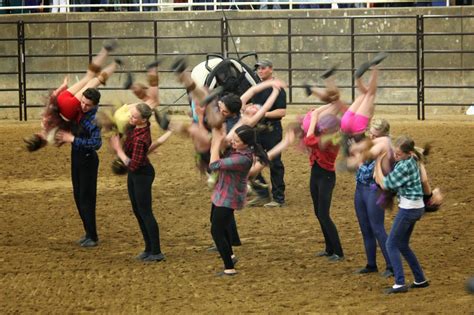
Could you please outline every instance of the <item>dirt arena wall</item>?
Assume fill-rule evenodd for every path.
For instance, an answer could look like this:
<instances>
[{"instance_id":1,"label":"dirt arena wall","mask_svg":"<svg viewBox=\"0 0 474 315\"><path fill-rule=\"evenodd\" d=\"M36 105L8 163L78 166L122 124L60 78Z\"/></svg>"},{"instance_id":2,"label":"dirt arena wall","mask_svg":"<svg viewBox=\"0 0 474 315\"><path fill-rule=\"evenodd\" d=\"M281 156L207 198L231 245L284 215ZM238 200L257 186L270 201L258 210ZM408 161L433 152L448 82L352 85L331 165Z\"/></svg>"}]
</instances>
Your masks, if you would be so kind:
<instances>
[{"instance_id":1,"label":"dirt arena wall","mask_svg":"<svg viewBox=\"0 0 474 315\"><path fill-rule=\"evenodd\" d=\"M385 296L382 290L392 284L393 279L385 279L376 274L364 276L352 274L366 263L361 236L353 208L354 174L338 173L331 213L339 230L346 257L341 263L331 263L314 255L325 246L322 234L313 212L308 186L310 170L307 157L294 148L284 153L287 206L279 209L247 208L237 213L237 222L243 245L234 249L240 260L237 266L238 276L230 278L217 278L213 275L222 268L222 263L216 254L207 252L206 248L212 244L209 228L210 193L194 166L193 150L190 141L175 135L151 157L157 175L153 187L153 208L160 226L162 248L168 260L155 264L139 263L132 258L142 250L142 242L137 222L131 212L126 189L126 178L112 175L110 165L113 157L105 144L99 152L100 158L97 216L100 244L96 249L82 249L75 242L83 233L72 195L70 179L70 146L49 147L32 154L22 149L22 138L39 129L39 122L0 121L1 145L0 166L0 314L55 313L144 314L235 313L322 313L361 314L372 313L471 314L474 310L474 297L464 290L465 280L473 275L474 225L474 166L474 121L468 116L438 116L436 121L417 121L411 116L385 115L392 124L392 135L409 134L420 144L433 140L433 151L427 166L433 184L444 191L446 200L439 212L425 215L417 225L412 238L412 245L431 283L430 287L395 296ZM386 227L389 228L396 211L386 212ZM378 252L379 269L384 269L383 257ZM412 281L413 277L405 266L407 281ZM285 119L285 124L295 118L294 113ZM158 135L158 128L153 126L154 137Z\"/></svg>"}]
</instances>

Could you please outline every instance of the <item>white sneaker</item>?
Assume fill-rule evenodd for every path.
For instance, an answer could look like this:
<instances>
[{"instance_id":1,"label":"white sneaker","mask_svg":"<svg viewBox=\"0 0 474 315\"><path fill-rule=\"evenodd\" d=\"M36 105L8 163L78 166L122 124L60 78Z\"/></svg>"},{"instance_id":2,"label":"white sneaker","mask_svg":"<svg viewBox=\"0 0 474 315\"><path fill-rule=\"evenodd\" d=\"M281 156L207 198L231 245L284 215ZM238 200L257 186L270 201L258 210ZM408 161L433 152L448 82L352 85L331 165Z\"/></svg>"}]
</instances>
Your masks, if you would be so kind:
<instances>
[{"instance_id":1,"label":"white sneaker","mask_svg":"<svg viewBox=\"0 0 474 315\"><path fill-rule=\"evenodd\" d=\"M284 203L280 203L275 201L271 201L271 202L264 204L264 207L269 208L284 207L285 205Z\"/></svg>"}]
</instances>

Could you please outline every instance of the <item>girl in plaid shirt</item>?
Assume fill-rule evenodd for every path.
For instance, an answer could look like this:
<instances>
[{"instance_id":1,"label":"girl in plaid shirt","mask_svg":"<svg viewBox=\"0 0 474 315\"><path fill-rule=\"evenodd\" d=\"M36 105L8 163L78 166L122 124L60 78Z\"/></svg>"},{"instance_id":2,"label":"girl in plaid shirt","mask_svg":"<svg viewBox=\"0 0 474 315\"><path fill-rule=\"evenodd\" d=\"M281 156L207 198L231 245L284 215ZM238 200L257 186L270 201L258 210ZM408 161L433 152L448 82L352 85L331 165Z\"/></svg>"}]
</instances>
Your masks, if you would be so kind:
<instances>
[{"instance_id":1,"label":"girl in plaid shirt","mask_svg":"<svg viewBox=\"0 0 474 315\"><path fill-rule=\"evenodd\" d=\"M153 261L157 262L166 259L161 251L158 225L152 211L152 195L151 190L155 175L154 169L147 156L152 142L151 140L150 125L149 119L152 114L151 108L147 104L141 103L131 109L130 124L133 128L128 131L126 139L122 147L120 143L120 139L118 135L111 138L111 145L128 170L128 177L127 181L129 196L131 201L133 212L136 217L143 235L145 243L145 250L137 256L137 259L144 261Z\"/></svg>"},{"instance_id":2,"label":"girl in plaid shirt","mask_svg":"<svg viewBox=\"0 0 474 315\"><path fill-rule=\"evenodd\" d=\"M402 136L395 143L394 155L396 163L394 169L386 176L383 175L382 166L380 160L377 161L374 172L376 181L383 189L396 191L399 198L399 210L393 222L392 228L386 242L386 248L393 268L395 279L395 284L386 290L386 294L401 293L407 292L409 288L423 288L429 286L422 269L414 253L409 246L410 238L415 226L416 222L421 218L425 211L423 199L423 191L418 162L421 158L421 154L415 149L414 141L410 137ZM400 254L403 255L414 275L414 281L409 287L405 283L405 278Z\"/></svg>"},{"instance_id":3,"label":"girl in plaid shirt","mask_svg":"<svg viewBox=\"0 0 474 315\"><path fill-rule=\"evenodd\" d=\"M247 191L247 179L249 171L254 162L254 155L262 164L268 164L268 158L264 150L256 141L256 133L254 129L247 125L242 125L235 130L235 134L232 140L232 150L226 157L220 158L220 149L225 137L225 130L214 128L212 133L211 154L209 167L211 171L219 171L219 177L214 189L212 196L211 233L220 255L224 262L225 268L223 272L218 273L219 276L232 276L237 273L234 267L237 260L232 250L231 241L227 232L230 228L233 211L241 209L244 205Z\"/></svg>"}]
</instances>

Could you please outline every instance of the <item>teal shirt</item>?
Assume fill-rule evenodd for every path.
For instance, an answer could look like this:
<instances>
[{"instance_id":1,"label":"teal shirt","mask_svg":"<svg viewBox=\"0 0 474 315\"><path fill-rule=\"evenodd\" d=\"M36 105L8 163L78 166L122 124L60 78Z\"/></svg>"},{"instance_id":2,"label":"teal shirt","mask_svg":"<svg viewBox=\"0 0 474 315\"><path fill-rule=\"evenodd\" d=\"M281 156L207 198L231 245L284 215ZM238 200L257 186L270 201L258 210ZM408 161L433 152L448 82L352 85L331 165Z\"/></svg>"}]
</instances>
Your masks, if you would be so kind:
<instances>
[{"instance_id":1,"label":"teal shirt","mask_svg":"<svg viewBox=\"0 0 474 315\"><path fill-rule=\"evenodd\" d=\"M408 159L399 161L396 164L393 171L388 174L383 180L383 184L386 189L389 189L397 192L397 195L405 198L411 200L417 200L423 198L423 191L421 183L419 168L416 160L412 156Z\"/></svg>"}]
</instances>

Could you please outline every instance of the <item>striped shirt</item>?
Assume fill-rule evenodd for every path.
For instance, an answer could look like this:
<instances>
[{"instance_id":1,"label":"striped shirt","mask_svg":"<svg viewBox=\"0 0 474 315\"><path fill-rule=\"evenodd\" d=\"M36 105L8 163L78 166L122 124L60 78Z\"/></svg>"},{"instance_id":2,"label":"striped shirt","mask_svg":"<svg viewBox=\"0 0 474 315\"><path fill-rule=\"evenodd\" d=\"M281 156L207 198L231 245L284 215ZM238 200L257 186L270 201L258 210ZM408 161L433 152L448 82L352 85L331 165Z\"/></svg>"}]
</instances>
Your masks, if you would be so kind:
<instances>
[{"instance_id":1,"label":"striped shirt","mask_svg":"<svg viewBox=\"0 0 474 315\"><path fill-rule=\"evenodd\" d=\"M399 197L402 197L409 200L418 200L423 198L423 192L418 165L416 160L412 157L397 162L392 172L389 173L383 180L383 184L385 188L395 191Z\"/></svg>"},{"instance_id":2,"label":"striped shirt","mask_svg":"<svg viewBox=\"0 0 474 315\"><path fill-rule=\"evenodd\" d=\"M79 151L86 151L99 150L102 144L100 128L96 125L95 121L97 110L97 106L86 113L84 113L79 122L78 131L73 133L75 136L72 146L73 149Z\"/></svg>"},{"instance_id":3,"label":"striped shirt","mask_svg":"<svg viewBox=\"0 0 474 315\"><path fill-rule=\"evenodd\" d=\"M241 209L244 205L247 192L247 179L249 171L253 163L253 158L252 153L249 149L242 151L231 151L228 156L211 163L209 167L211 171L219 171L219 177L213 192L211 199L214 205L220 207L225 207L233 209Z\"/></svg>"}]
</instances>

